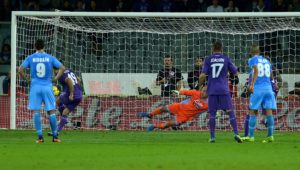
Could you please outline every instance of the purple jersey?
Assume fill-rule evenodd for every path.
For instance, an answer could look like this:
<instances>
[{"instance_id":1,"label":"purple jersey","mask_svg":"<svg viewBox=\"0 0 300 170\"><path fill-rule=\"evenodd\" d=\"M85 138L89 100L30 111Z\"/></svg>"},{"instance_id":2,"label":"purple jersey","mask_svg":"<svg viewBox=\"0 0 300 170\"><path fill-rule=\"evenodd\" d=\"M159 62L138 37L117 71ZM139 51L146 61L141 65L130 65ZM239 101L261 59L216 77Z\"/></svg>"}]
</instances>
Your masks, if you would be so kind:
<instances>
[{"instance_id":1,"label":"purple jersey","mask_svg":"<svg viewBox=\"0 0 300 170\"><path fill-rule=\"evenodd\" d=\"M237 73L237 69L232 62L228 56L223 55L219 53L217 53L212 55L205 58L204 64L202 72L207 75L208 75L208 81L207 94L210 95L223 95L230 94L228 82L227 74L229 71L232 75Z\"/></svg>"},{"instance_id":2,"label":"purple jersey","mask_svg":"<svg viewBox=\"0 0 300 170\"><path fill-rule=\"evenodd\" d=\"M66 82L66 79L69 78L72 80L74 88L74 99L77 99L82 97L82 90L77 79L77 75L76 77L75 73L68 69L66 69L63 74L60 78L59 81L62 86L63 86L63 92L69 95L69 88Z\"/></svg>"}]
</instances>

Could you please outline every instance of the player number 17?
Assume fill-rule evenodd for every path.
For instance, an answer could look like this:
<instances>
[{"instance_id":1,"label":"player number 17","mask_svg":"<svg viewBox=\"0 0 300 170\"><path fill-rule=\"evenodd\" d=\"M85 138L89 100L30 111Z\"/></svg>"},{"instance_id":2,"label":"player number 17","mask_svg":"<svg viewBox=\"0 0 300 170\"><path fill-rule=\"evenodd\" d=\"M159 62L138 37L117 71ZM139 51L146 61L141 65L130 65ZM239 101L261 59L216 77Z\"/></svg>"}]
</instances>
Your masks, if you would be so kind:
<instances>
[{"instance_id":1,"label":"player number 17","mask_svg":"<svg viewBox=\"0 0 300 170\"><path fill-rule=\"evenodd\" d=\"M223 63L215 63L211 65L212 69L212 78L218 78L222 69L224 65Z\"/></svg>"}]
</instances>

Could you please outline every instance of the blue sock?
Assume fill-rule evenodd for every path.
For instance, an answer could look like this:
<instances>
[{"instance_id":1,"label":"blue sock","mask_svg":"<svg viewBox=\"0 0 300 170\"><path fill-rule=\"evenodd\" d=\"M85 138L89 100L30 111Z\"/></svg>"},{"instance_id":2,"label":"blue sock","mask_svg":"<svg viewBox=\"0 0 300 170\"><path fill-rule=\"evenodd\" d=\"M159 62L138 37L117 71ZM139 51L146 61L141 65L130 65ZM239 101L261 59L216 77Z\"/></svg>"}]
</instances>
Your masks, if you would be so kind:
<instances>
[{"instance_id":1,"label":"blue sock","mask_svg":"<svg viewBox=\"0 0 300 170\"><path fill-rule=\"evenodd\" d=\"M244 136L248 136L249 134L249 121L250 115L248 114L247 113L246 118L244 124Z\"/></svg>"},{"instance_id":2,"label":"blue sock","mask_svg":"<svg viewBox=\"0 0 300 170\"><path fill-rule=\"evenodd\" d=\"M210 137L211 139L215 139L215 120L216 112L211 112L213 113L210 113L209 128L210 126Z\"/></svg>"},{"instance_id":3,"label":"blue sock","mask_svg":"<svg viewBox=\"0 0 300 170\"><path fill-rule=\"evenodd\" d=\"M51 114L49 117L50 124L52 132L54 138L57 137L57 125L56 114Z\"/></svg>"},{"instance_id":4,"label":"blue sock","mask_svg":"<svg viewBox=\"0 0 300 170\"><path fill-rule=\"evenodd\" d=\"M38 135L39 140L40 139L43 138L42 131L42 127L41 116L40 112L35 112L34 115L34 123L36 131Z\"/></svg>"},{"instance_id":5,"label":"blue sock","mask_svg":"<svg viewBox=\"0 0 300 170\"><path fill-rule=\"evenodd\" d=\"M250 115L249 122L249 137L254 137L254 132L256 125L256 115Z\"/></svg>"},{"instance_id":6,"label":"blue sock","mask_svg":"<svg viewBox=\"0 0 300 170\"><path fill-rule=\"evenodd\" d=\"M266 119L267 119L268 131L268 136L273 136L274 123L274 119L273 115L268 115Z\"/></svg>"},{"instance_id":7,"label":"blue sock","mask_svg":"<svg viewBox=\"0 0 300 170\"><path fill-rule=\"evenodd\" d=\"M233 129L235 135L238 135L238 131L237 124L234 112L232 111L230 111L229 114L230 123Z\"/></svg>"}]
</instances>

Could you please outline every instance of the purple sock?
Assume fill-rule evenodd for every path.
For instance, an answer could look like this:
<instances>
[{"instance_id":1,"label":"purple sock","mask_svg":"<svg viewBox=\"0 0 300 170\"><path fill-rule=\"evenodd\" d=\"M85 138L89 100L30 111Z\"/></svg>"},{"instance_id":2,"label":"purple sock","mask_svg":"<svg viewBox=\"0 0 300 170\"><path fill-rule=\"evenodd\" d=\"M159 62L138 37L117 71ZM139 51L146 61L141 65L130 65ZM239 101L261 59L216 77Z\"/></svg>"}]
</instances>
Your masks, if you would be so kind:
<instances>
[{"instance_id":1,"label":"purple sock","mask_svg":"<svg viewBox=\"0 0 300 170\"><path fill-rule=\"evenodd\" d=\"M229 114L230 123L233 129L235 135L238 135L238 131L237 124L234 112L232 111L230 111Z\"/></svg>"},{"instance_id":2,"label":"purple sock","mask_svg":"<svg viewBox=\"0 0 300 170\"><path fill-rule=\"evenodd\" d=\"M250 115L248 114L247 113L246 118L244 124L244 136L248 136L249 132L249 119Z\"/></svg>"},{"instance_id":3,"label":"purple sock","mask_svg":"<svg viewBox=\"0 0 300 170\"><path fill-rule=\"evenodd\" d=\"M210 113L209 128L210 126L210 137L211 139L215 139L215 120L216 112L211 112L213 113Z\"/></svg>"},{"instance_id":4,"label":"purple sock","mask_svg":"<svg viewBox=\"0 0 300 170\"><path fill-rule=\"evenodd\" d=\"M66 123L67 125L68 120L68 116L66 115L62 115L61 118L60 122L58 126L58 130L56 131L60 132L63 128L65 125Z\"/></svg>"}]
</instances>

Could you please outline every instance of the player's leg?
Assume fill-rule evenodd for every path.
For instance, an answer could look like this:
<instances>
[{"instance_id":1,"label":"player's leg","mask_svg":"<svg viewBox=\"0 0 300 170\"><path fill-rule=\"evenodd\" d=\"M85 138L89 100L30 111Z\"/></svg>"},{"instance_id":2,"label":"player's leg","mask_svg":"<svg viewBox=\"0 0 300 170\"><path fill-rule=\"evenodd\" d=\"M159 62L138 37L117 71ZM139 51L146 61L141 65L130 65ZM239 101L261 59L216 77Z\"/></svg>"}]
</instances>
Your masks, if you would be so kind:
<instances>
[{"instance_id":1,"label":"player's leg","mask_svg":"<svg viewBox=\"0 0 300 170\"><path fill-rule=\"evenodd\" d=\"M61 115L61 119L60 122L58 126L58 133L61 132L61 131L63 128L68 122L68 118L71 112L72 113L75 109L80 103L81 102L81 98L76 99L76 97L73 101L69 101L69 103L65 104L65 107Z\"/></svg>"},{"instance_id":2,"label":"player's leg","mask_svg":"<svg viewBox=\"0 0 300 170\"><path fill-rule=\"evenodd\" d=\"M52 131L53 138L53 142L60 142L60 141L57 136L57 123L56 112L55 107L56 109L56 104L55 97L53 92L52 85L50 86L45 86L43 89L43 98L45 105L45 110L47 111L51 129Z\"/></svg>"},{"instance_id":3,"label":"player's leg","mask_svg":"<svg viewBox=\"0 0 300 170\"><path fill-rule=\"evenodd\" d=\"M156 124L150 124L147 129L147 131L152 131L156 128L161 129L165 129L169 127L177 126L187 121L188 119L189 121L189 118L185 116L184 112L180 112L180 111L175 114L172 115L174 115L174 119L173 120L169 120L164 122L154 123Z\"/></svg>"},{"instance_id":4,"label":"player's leg","mask_svg":"<svg viewBox=\"0 0 300 170\"><path fill-rule=\"evenodd\" d=\"M272 114L272 110L276 110L277 109L275 96L270 93L269 94L268 93L264 99L263 104L263 108L265 108L266 112L267 127L268 131L268 135L267 139L264 140L263 143L273 142L274 140L273 136L274 126L274 118Z\"/></svg>"},{"instance_id":5,"label":"player's leg","mask_svg":"<svg viewBox=\"0 0 300 170\"><path fill-rule=\"evenodd\" d=\"M208 113L210 114L209 121L210 134L210 138L209 142L214 143L215 141L215 123L216 125L215 121L216 113L219 107L218 104L218 100L217 96L211 95L208 98Z\"/></svg>"},{"instance_id":6,"label":"player's leg","mask_svg":"<svg viewBox=\"0 0 300 170\"><path fill-rule=\"evenodd\" d=\"M240 136L239 135L237 124L236 118L235 114L233 110L233 106L232 104L230 95L221 95L223 96L219 96L219 101L220 109L225 110L226 110L226 112L229 116L230 123L232 128L233 128L234 135L234 139L238 142L241 143L242 141Z\"/></svg>"},{"instance_id":7,"label":"player's leg","mask_svg":"<svg viewBox=\"0 0 300 170\"><path fill-rule=\"evenodd\" d=\"M166 129L166 128L178 125L176 122L176 120L170 120L166 121L153 124L151 124L147 127L147 131L152 131L156 128L161 129Z\"/></svg>"},{"instance_id":8,"label":"player's leg","mask_svg":"<svg viewBox=\"0 0 300 170\"><path fill-rule=\"evenodd\" d=\"M41 113L42 97L40 94L40 90L41 88L35 85L30 88L29 101L29 109L32 110L33 110L34 114L33 118L34 120L34 124L38 137L37 141L35 142L39 143L44 142L42 131L42 122Z\"/></svg>"},{"instance_id":9,"label":"player's leg","mask_svg":"<svg viewBox=\"0 0 300 170\"><path fill-rule=\"evenodd\" d=\"M249 133L249 120L250 116L248 113L245 118L244 125L244 137L248 137Z\"/></svg>"},{"instance_id":10,"label":"player's leg","mask_svg":"<svg viewBox=\"0 0 300 170\"><path fill-rule=\"evenodd\" d=\"M267 126L267 121L266 116L267 114L265 109L262 109L262 116L261 114L262 118L260 119L260 123L265 125L266 128Z\"/></svg>"},{"instance_id":11,"label":"player's leg","mask_svg":"<svg viewBox=\"0 0 300 170\"><path fill-rule=\"evenodd\" d=\"M61 118L59 125L58 123L57 136L58 136L60 131L62 130L59 130L61 122L62 122L62 117L64 109L65 111L65 107L61 102L57 103L59 102L55 103L58 104L58 110L60 114ZM48 132L48 134L47 132L48 136L53 136L52 132Z\"/></svg>"},{"instance_id":12,"label":"player's leg","mask_svg":"<svg viewBox=\"0 0 300 170\"><path fill-rule=\"evenodd\" d=\"M250 110L249 115L250 113L249 122L249 139L247 140L252 141L254 141L254 133L256 126L256 117L258 116L256 116L258 112L258 110Z\"/></svg>"},{"instance_id":13,"label":"player's leg","mask_svg":"<svg viewBox=\"0 0 300 170\"><path fill-rule=\"evenodd\" d=\"M250 101L249 106L250 112L249 110L250 115L249 120L249 141L254 141L254 130L255 132L258 110L262 108L261 107L264 96L263 93L264 95L263 91L259 90L260 89L255 89L253 93L250 96Z\"/></svg>"},{"instance_id":14,"label":"player's leg","mask_svg":"<svg viewBox=\"0 0 300 170\"><path fill-rule=\"evenodd\" d=\"M172 111L177 109L178 107L177 105L180 103L176 103L174 104L167 105L161 106L159 107L154 109L154 110L149 113L145 112L140 112L139 111L138 116L142 117L146 117L151 118L155 116L155 115L159 115L164 113L167 112L172 112Z\"/></svg>"}]
</instances>

